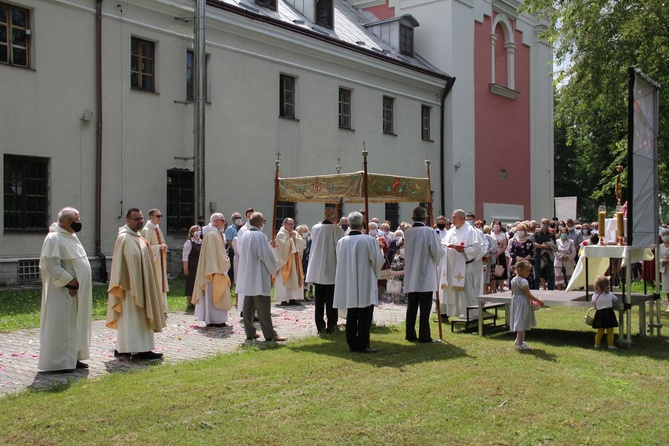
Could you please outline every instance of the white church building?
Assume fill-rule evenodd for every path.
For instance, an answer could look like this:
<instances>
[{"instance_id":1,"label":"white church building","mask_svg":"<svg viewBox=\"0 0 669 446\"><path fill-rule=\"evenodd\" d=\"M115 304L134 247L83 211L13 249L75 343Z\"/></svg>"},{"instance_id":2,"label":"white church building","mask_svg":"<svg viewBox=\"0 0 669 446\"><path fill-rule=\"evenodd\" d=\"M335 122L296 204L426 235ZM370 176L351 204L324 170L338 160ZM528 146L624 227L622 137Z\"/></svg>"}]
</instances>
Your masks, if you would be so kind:
<instances>
[{"instance_id":1,"label":"white church building","mask_svg":"<svg viewBox=\"0 0 669 446\"><path fill-rule=\"evenodd\" d=\"M553 215L552 48L538 36L544 25L517 11L520 2L505 0L387 0L211 0L206 3L205 219L213 212L230 213L252 207L272 218L276 152L281 152L280 176L287 177L361 171L363 147L369 154L370 172L425 177L425 159L430 159L434 212L449 215L455 207L475 211L481 218L507 221ZM161 225L172 250L173 276L180 272L180 249L197 217L194 206L194 170L193 31L194 1L130 0L117 2L86 0L0 0L0 154L3 176L3 225L0 231L0 285L39 279L38 259L45 234L61 208L71 205L80 211L84 229L79 234L93 265L94 277L104 278L117 234L128 208L159 208L166 217ZM280 203L277 214L312 226L322 217L323 205ZM396 222L409 219L415 204L371 204L370 215ZM343 204L344 214L359 208L359 204Z\"/></svg>"}]
</instances>

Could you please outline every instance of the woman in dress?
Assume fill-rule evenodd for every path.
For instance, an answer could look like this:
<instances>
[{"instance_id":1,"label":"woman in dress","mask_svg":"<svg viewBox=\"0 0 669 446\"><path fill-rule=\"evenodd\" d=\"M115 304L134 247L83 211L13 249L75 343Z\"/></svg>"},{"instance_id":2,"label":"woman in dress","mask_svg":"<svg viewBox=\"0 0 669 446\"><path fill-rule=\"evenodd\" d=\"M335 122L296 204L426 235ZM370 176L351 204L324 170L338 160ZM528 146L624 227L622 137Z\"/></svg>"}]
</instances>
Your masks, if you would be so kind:
<instances>
[{"instance_id":1,"label":"woman in dress","mask_svg":"<svg viewBox=\"0 0 669 446\"><path fill-rule=\"evenodd\" d=\"M405 268L405 251L403 238L399 238L397 241L397 250L390 264L390 268L392 279L388 281L384 298L385 301L397 304L407 304L408 300L407 294L403 293L403 284Z\"/></svg>"},{"instance_id":2,"label":"woman in dress","mask_svg":"<svg viewBox=\"0 0 669 446\"><path fill-rule=\"evenodd\" d=\"M516 227L514 238L510 240L509 250L511 258L511 267L515 266L518 261L523 260L527 260L532 265L535 253L534 243L528 236L526 223L519 223Z\"/></svg>"},{"instance_id":3,"label":"woman in dress","mask_svg":"<svg viewBox=\"0 0 669 446\"><path fill-rule=\"evenodd\" d=\"M506 254L508 242L507 236L503 230L500 220L494 220L492 226L492 233L491 235L495 242L497 249L491 265L491 277L490 284L492 293L500 292L504 292L504 284L508 278L507 267L507 258ZM503 269L501 275L495 275L495 269L499 270L498 265Z\"/></svg>"},{"instance_id":4,"label":"woman in dress","mask_svg":"<svg viewBox=\"0 0 669 446\"><path fill-rule=\"evenodd\" d=\"M194 311L194 306L192 303L192 297L198 262L200 254L201 244L202 242L200 238L200 226L194 225L189 229L188 238L183 246L182 260L183 264L183 272L186 277L186 288L185 292L187 299L187 311Z\"/></svg>"},{"instance_id":5,"label":"woman in dress","mask_svg":"<svg viewBox=\"0 0 669 446\"><path fill-rule=\"evenodd\" d=\"M667 298L668 304L669 304L669 229L665 229L661 232L661 236L662 244L659 245L660 271L662 282L662 292L664 292ZM669 306L666 311L669 312Z\"/></svg>"},{"instance_id":6,"label":"woman in dress","mask_svg":"<svg viewBox=\"0 0 669 446\"><path fill-rule=\"evenodd\" d=\"M564 290L573 273L576 264L575 257L577 252L573 241L568 236L568 230L565 226L559 233L559 237L556 239L557 251L555 254L554 266L555 276L555 285L558 290Z\"/></svg>"}]
</instances>

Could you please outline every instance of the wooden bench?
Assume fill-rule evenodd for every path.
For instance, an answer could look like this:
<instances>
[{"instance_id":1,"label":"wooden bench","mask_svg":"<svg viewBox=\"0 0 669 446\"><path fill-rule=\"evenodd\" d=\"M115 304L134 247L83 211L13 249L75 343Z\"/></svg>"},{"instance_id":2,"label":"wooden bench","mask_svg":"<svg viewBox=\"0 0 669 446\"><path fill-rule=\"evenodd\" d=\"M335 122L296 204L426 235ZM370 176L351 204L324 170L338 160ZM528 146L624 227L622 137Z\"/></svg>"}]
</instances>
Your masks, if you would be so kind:
<instances>
[{"instance_id":1,"label":"wooden bench","mask_svg":"<svg viewBox=\"0 0 669 446\"><path fill-rule=\"evenodd\" d=\"M470 315L470 312L474 311L478 311L478 306L467 306L466 311L465 318L456 317L448 318L451 325L451 331L454 332L454 328L456 324L463 324L465 328L461 331L469 332L478 330L478 325L479 317ZM503 303L487 303L483 305L483 312L482 316L484 328L497 328L498 309L507 305ZM494 310L494 313L489 313L485 310Z\"/></svg>"}]
</instances>

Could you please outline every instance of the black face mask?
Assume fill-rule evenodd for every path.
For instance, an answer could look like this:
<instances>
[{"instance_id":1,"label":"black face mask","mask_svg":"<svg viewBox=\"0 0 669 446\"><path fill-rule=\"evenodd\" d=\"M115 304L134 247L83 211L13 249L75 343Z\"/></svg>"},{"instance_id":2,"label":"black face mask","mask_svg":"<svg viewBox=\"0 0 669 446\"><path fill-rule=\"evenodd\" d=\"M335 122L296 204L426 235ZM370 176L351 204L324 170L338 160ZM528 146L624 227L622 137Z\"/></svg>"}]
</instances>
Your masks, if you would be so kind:
<instances>
[{"instance_id":1,"label":"black face mask","mask_svg":"<svg viewBox=\"0 0 669 446\"><path fill-rule=\"evenodd\" d=\"M80 232L82 228L82 223L80 222L71 222L71 224L70 225L72 230L76 233L76 232Z\"/></svg>"},{"instance_id":2,"label":"black face mask","mask_svg":"<svg viewBox=\"0 0 669 446\"><path fill-rule=\"evenodd\" d=\"M444 230L446 225L444 224L437 224L437 225L440 230Z\"/></svg>"},{"instance_id":3,"label":"black face mask","mask_svg":"<svg viewBox=\"0 0 669 446\"><path fill-rule=\"evenodd\" d=\"M204 222L205 224L204 220L199 220L198 223L199 226L204 226Z\"/></svg>"},{"instance_id":4,"label":"black face mask","mask_svg":"<svg viewBox=\"0 0 669 446\"><path fill-rule=\"evenodd\" d=\"M349 226L345 224L343 224L339 226L345 231L348 230Z\"/></svg>"}]
</instances>

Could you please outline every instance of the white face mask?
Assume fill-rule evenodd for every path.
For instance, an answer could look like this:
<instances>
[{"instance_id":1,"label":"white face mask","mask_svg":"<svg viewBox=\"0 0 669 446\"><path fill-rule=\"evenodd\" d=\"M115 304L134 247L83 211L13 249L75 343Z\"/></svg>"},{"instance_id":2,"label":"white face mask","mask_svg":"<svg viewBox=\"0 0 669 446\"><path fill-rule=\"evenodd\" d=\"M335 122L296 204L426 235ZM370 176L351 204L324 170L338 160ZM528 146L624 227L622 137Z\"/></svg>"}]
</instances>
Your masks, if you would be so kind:
<instances>
[{"instance_id":1,"label":"white face mask","mask_svg":"<svg viewBox=\"0 0 669 446\"><path fill-rule=\"evenodd\" d=\"M376 237L377 235L377 230L375 229L373 229L369 231L369 235Z\"/></svg>"},{"instance_id":2,"label":"white face mask","mask_svg":"<svg viewBox=\"0 0 669 446\"><path fill-rule=\"evenodd\" d=\"M405 248L400 248L399 250L399 254L402 256L406 255L405 254Z\"/></svg>"},{"instance_id":3,"label":"white face mask","mask_svg":"<svg viewBox=\"0 0 669 446\"><path fill-rule=\"evenodd\" d=\"M302 238L305 240L309 239L308 238L308 232L306 232L302 234Z\"/></svg>"},{"instance_id":4,"label":"white face mask","mask_svg":"<svg viewBox=\"0 0 669 446\"><path fill-rule=\"evenodd\" d=\"M662 238L663 241L669 243L669 235L663 235Z\"/></svg>"},{"instance_id":5,"label":"white face mask","mask_svg":"<svg viewBox=\"0 0 669 446\"><path fill-rule=\"evenodd\" d=\"M493 228L494 231L499 231L501 229L499 225L494 225Z\"/></svg>"},{"instance_id":6,"label":"white face mask","mask_svg":"<svg viewBox=\"0 0 669 446\"><path fill-rule=\"evenodd\" d=\"M525 231L521 230L517 231L518 238L519 237L524 237L526 235Z\"/></svg>"},{"instance_id":7,"label":"white face mask","mask_svg":"<svg viewBox=\"0 0 669 446\"><path fill-rule=\"evenodd\" d=\"M225 232L225 228L223 228L225 227L221 228L217 231L219 231L219 233L224 234Z\"/></svg>"}]
</instances>

